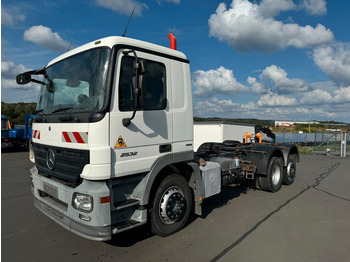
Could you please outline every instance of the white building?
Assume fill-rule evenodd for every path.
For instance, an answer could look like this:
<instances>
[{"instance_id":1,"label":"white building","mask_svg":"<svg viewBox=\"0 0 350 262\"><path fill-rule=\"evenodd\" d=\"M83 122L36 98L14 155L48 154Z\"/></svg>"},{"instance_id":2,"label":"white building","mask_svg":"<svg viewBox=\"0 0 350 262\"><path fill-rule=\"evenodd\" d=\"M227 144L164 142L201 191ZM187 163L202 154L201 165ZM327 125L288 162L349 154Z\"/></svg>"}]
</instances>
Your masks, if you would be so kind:
<instances>
[{"instance_id":1,"label":"white building","mask_svg":"<svg viewBox=\"0 0 350 262\"><path fill-rule=\"evenodd\" d=\"M315 121L275 121L275 126L278 127L290 127L296 124L319 124L319 122Z\"/></svg>"}]
</instances>

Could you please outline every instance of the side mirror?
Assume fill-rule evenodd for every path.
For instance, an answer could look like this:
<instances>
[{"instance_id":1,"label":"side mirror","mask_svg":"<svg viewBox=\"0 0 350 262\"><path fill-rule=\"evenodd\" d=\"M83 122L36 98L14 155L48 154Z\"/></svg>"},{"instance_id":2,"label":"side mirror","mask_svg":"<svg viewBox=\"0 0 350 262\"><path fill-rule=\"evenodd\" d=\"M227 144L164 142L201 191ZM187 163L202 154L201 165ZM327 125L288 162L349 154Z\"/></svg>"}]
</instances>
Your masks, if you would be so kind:
<instances>
[{"instance_id":1,"label":"side mirror","mask_svg":"<svg viewBox=\"0 0 350 262\"><path fill-rule=\"evenodd\" d=\"M16 76L16 80L17 84L22 85L29 84L27 83L31 82L32 78L31 80L31 75L28 73L22 73L24 74L20 74Z\"/></svg>"},{"instance_id":2,"label":"side mirror","mask_svg":"<svg viewBox=\"0 0 350 262\"><path fill-rule=\"evenodd\" d=\"M142 86L143 76L144 75L146 71L145 69L144 60L140 59L136 62L136 59L134 62L133 67L135 74L132 80L133 87L134 87L137 93L141 91L142 90Z\"/></svg>"},{"instance_id":3,"label":"side mirror","mask_svg":"<svg viewBox=\"0 0 350 262\"><path fill-rule=\"evenodd\" d=\"M144 61L143 59L139 59L139 74L141 74L141 75L145 73L146 72L145 68Z\"/></svg>"}]
</instances>

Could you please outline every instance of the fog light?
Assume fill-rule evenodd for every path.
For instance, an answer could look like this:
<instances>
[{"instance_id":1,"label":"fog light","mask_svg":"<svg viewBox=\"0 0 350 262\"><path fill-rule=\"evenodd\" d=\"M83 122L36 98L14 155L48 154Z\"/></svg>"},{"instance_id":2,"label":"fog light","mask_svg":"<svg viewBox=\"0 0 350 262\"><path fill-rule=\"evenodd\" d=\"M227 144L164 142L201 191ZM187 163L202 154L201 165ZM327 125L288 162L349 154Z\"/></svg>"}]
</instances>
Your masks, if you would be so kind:
<instances>
[{"instance_id":1,"label":"fog light","mask_svg":"<svg viewBox=\"0 0 350 262\"><path fill-rule=\"evenodd\" d=\"M79 193L74 193L73 195L73 199L72 204L75 209L86 212L91 212L93 208L93 198L92 196Z\"/></svg>"},{"instance_id":2,"label":"fog light","mask_svg":"<svg viewBox=\"0 0 350 262\"><path fill-rule=\"evenodd\" d=\"M91 221L91 217L86 215L80 214L79 213L79 218L84 221L90 222Z\"/></svg>"}]
</instances>

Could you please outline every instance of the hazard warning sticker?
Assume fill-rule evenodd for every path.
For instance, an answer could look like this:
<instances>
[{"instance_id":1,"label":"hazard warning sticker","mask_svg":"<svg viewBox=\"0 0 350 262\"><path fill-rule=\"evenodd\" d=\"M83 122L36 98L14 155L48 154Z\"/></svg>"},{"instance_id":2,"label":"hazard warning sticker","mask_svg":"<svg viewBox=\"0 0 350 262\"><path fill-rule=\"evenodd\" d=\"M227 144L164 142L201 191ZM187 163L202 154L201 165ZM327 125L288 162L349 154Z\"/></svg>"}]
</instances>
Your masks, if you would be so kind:
<instances>
[{"instance_id":1,"label":"hazard warning sticker","mask_svg":"<svg viewBox=\"0 0 350 262\"><path fill-rule=\"evenodd\" d=\"M127 146L123 138L121 137L123 136L119 136L119 137L114 147L115 148L126 148Z\"/></svg>"}]
</instances>

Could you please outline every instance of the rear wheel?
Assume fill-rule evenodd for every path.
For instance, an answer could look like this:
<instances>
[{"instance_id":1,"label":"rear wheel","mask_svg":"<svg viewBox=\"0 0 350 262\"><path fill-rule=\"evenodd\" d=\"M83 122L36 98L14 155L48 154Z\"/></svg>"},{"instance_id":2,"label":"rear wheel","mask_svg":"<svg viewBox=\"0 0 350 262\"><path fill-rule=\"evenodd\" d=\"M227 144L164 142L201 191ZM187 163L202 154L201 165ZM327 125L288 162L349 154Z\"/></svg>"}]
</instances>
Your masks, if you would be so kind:
<instances>
[{"instance_id":1,"label":"rear wheel","mask_svg":"<svg viewBox=\"0 0 350 262\"><path fill-rule=\"evenodd\" d=\"M288 185L292 184L294 183L294 179L296 175L296 155L294 154L290 154L288 157L287 162L287 166L285 170L284 169L283 184Z\"/></svg>"},{"instance_id":2,"label":"rear wheel","mask_svg":"<svg viewBox=\"0 0 350 262\"><path fill-rule=\"evenodd\" d=\"M262 176L258 178L258 182L261 189L266 191L275 192L279 191L281 187L283 178L283 162L281 158L277 157L272 157L269 162L267 169L267 172L266 176L262 177Z\"/></svg>"},{"instance_id":3,"label":"rear wheel","mask_svg":"<svg viewBox=\"0 0 350 262\"><path fill-rule=\"evenodd\" d=\"M189 216L191 210L192 200L192 193L190 188L186 179L180 175L176 174L173 174L166 177L159 186L155 194L153 201L153 206L151 209L151 229L153 233L162 236L167 236L181 229L185 224Z\"/></svg>"}]
</instances>

